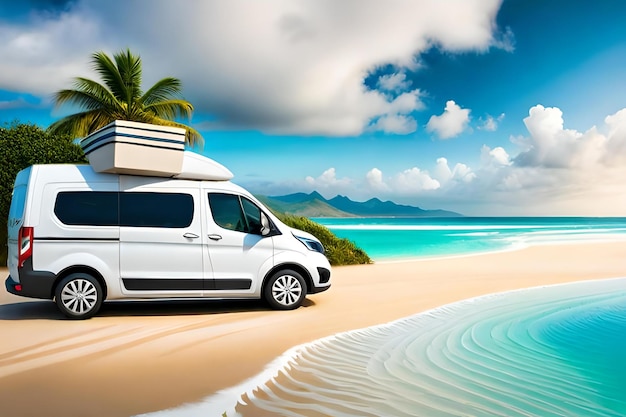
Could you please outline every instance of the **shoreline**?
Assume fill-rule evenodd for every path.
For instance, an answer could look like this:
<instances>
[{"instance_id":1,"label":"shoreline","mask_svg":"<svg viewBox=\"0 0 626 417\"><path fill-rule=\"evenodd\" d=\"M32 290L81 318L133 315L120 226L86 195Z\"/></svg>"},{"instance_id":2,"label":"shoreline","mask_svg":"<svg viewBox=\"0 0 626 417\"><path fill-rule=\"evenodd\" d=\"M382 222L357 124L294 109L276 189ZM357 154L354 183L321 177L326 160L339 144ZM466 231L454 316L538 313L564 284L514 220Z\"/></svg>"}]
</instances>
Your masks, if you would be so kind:
<instances>
[{"instance_id":1,"label":"shoreline","mask_svg":"<svg viewBox=\"0 0 626 417\"><path fill-rule=\"evenodd\" d=\"M220 390L214 394L196 403L191 403L169 409L137 415L133 417L180 417L202 415L213 415L240 416L242 398L248 405L250 400L261 387L265 387L269 384L274 385L276 380L280 380L290 382L290 378L285 379L285 375L289 374L293 364L297 363L300 356L323 345L332 343L342 339L348 339L366 332L388 329L417 319L439 314L446 311L474 304L488 301L497 297L507 297L518 294L526 294L547 289L557 289L561 287L566 290L568 286L579 284L591 284L595 282L605 284L615 281L626 283L626 273L624 276L559 283L514 289L502 292L497 292L480 295L446 304L402 318L385 323L363 328L355 329L331 335L293 347L267 365L262 372L235 386ZM250 413L243 412L244 417ZM247 410L244 405L243 410Z\"/></svg>"},{"instance_id":2,"label":"shoreline","mask_svg":"<svg viewBox=\"0 0 626 417\"><path fill-rule=\"evenodd\" d=\"M511 251L451 258L335 267L330 291L307 298L304 307L290 312L274 312L255 302L179 301L171 303L145 301L139 302L107 303L98 317L82 322L63 320L52 303L11 296L3 291L0 297L0 324L5 342L0 351L0 400L8 415L84 415L87 408L93 416L126 416L160 411L202 401L220 391L235 387L264 371L267 366L295 347L340 333L383 324L448 304L482 295L551 284L626 276L626 246L621 242L542 245Z\"/></svg>"},{"instance_id":3,"label":"shoreline","mask_svg":"<svg viewBox=\"0 0 626 417\"><path fill-rule=\"evenodd\" d=\"M626 243L626 234L617 234L610 238L603 234L598 234L598 238L566 240L559 240L528 243L523 243L517 242L501 248L497 249L488 250L446 255L427 256L421 257L417 256L411 257L388 257L373 261L373 264L383 264L406 263L425 261L433 261L453 259L486 255L493 255L503 253L519 251L533 247L552 246L563 246L585 244L616 244L622 242Z\"/></svg>"}]
</instances>

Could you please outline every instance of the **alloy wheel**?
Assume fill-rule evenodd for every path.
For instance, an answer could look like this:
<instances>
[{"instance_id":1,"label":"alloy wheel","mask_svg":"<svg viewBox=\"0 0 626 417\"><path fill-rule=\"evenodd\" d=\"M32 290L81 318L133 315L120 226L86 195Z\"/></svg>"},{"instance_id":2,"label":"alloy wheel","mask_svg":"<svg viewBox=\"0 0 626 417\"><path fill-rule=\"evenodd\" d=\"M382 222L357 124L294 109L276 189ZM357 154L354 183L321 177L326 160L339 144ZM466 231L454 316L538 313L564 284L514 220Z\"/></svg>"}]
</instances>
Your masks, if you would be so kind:
<instances>
[{"instance_id":1,"label":"alloy wheel","mask_svg":"<svg viewBox=\"0 0 626 417\"><path fill-rule=\"evenodd\" d=\"M61 302L66 309L76 315L82 315L87 313L95 307L98 301L98 294L95 285L91 282L85 279L75 279L68 282L62 289L60 294Z\"/></svg>"},{"instance_id":2,"label":"alloy wheel","mask_svg":"<svg viewBox=\"0 0 626 417\"><path fill-rule=\"evenodd\" d=\"M272 286L272 296L276 302L286 307L296 304L300 300L303 290L301 283L295 276L289 275L280 275L274 282Z\"/></svg>"}]
</instances>

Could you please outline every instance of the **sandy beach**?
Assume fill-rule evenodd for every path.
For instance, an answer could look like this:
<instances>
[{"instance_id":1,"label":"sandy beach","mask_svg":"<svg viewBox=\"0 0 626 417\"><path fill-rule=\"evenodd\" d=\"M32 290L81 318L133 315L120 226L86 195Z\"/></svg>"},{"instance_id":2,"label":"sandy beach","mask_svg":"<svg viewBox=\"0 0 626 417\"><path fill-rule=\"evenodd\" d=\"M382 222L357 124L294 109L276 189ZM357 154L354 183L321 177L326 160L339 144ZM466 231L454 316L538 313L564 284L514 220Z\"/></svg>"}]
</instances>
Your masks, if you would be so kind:
<instances>
[{"instance_id":1,"label":"sandy beach","mask_svg":"<svg viewBox=\"0 0 626 417\"><path fill-rule=\"evenodd\" d=\"M0 414L8 416L126 416L160 410L198 401L219 391L238 384L262 371L266 365L292 347L340 332L381 324L453 302L495 292L568 282L626 276L626 245L622 242L538 246L516 251L445 259L399 262L334 268L331 290L309 297L300 309L287 312L270 311L261 302L186 301L164 302L119 302L105 304L98 316L88 321L65 321L51 301L31 300L10 295L3 288L0 293Z\"/></svg>"}]
</instances>

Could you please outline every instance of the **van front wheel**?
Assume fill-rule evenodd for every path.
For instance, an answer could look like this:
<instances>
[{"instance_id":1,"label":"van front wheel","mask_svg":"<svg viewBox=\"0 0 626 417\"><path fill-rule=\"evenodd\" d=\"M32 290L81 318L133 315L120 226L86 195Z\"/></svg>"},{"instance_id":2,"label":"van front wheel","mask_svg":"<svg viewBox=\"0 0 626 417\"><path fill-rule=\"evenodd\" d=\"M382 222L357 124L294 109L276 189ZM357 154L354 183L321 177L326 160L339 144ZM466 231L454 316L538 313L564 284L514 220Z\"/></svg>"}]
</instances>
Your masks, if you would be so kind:
<instances>
[{"instance_id":1,"label":"van front wheel","mask_svg":"<svg viewBox=\"0 0 626 417\"><path fill-rule=\"evenodd\" d=\"M101 285L93 276L82 273L74 273L69 275L59 282L55 290L55 302L60 311L69 318L74 319L86 319L95 315L100 308L103 301L103 293Z\"/></svg>"},{"instance_id":2,"label":"van front wheel","mask_svg":"<svg viewBox=\"0 0 626 417\"><path fill-rule=\"evenodd\" d=\"M281 270L272 275L265 285L264 292L265 299L272 308L280 310L292 310L298 308L302 303L306 295L306 285L304 279L298 272L291 270Z\"/></svg>"}]
</instances>

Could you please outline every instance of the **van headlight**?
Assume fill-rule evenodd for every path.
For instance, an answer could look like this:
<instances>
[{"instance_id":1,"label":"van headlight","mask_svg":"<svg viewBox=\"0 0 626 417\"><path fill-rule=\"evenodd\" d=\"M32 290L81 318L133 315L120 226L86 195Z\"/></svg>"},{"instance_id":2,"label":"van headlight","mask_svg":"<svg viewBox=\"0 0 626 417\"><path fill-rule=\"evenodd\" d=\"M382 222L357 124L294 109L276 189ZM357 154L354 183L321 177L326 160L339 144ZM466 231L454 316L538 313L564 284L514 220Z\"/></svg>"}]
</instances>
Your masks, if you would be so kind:
<instances>
[{"instance_id":1,"label":"van headlight","mask_svg":"<svg viewBox=\"0 0 626 417\"><path fill-rule=\"evenodd\" d=\"M310 250L324 254L325 251L323 246L319 241L312 239L300 236L294 234L292 235Z\"/></svg>"}]
</instances>

